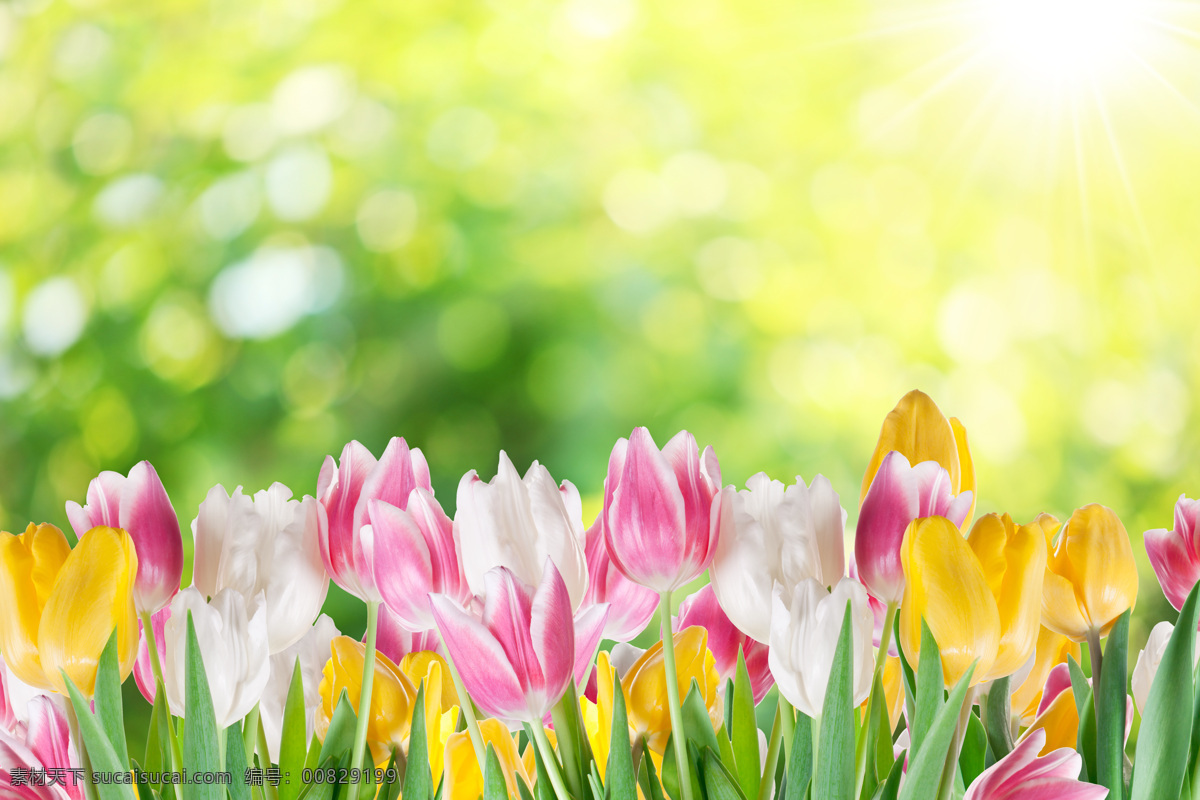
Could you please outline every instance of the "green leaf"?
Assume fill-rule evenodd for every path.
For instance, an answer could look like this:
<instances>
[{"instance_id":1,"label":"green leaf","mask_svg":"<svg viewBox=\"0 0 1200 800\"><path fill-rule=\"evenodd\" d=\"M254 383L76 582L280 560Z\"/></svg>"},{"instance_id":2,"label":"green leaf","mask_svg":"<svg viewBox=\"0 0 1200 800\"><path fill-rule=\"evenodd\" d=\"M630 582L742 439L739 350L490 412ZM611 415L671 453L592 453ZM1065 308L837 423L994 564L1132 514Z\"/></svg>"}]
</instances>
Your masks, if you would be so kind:
<instances>
[{"instance_id":1,"label":"green leaf","mask_svg":"<svg viewBox=\"0 0 1200 800\"><path fill-rule=\"evenodd\" d=\"M986 702L986 717L987 721L986 732L990 748L998 761L1012 751L1014 745L1011 732L1011 702L1010 677L1006 676L992 682Z\"/></svg>"},{"instance_id":2,"label":"green leaf","mask_svg":"<svg viewBox=\"0 0 1200 800\"><path fill-rule=\"evenodd\" d=\"M943 770L966 695L975 667L973 663L951 692L948 700L941 708L926 732L921 749L911 761L900 797L903 800L928 800L937 796Z\"/></svg>"},{"instance_id":3,"label":"green leaf","mask_svg":"<svg viewBox=\"0 0 1200 800\"><path fill-rule=\"evenodd\" d=\"M302 785L301 779L307 752L307 716L304 699L304 692L301 667L297 657L294 667L285 704L278 764L283 781L278 788L278 800L297 800Z\"/></svg>"},{"instance_id":4,"label":"green leaf","mask_svg":"<svg viewBox=\"0 0 1200 800\"><path fill-rule=\"evenodd\" d=\"M413 706L408 761L401 796L407 800L432 800L434 790L429 762L424 699L425 684L422 680Z\"/></svg>"},{"instance_id":5,"label":"green leaf","mask_svg":"<svg viewBox=\"0 0 1200 800\"><path fill-rule=\"evenodd\" d=\"M84 698L64 670L61 673L69 692L70 700L78 721L83 744L90 756L93 772L120 773L127 771L114 749L112 744L105 735L95 715L91 712L89 703ZM112 783L105 784L101 783L96 786L100 800L136 800L136 793L132 786Z\"/></svg>"},{"instance_id":6,"label":"green leaf","mask_svg":"<svg viewBox=\"0 0 1200 800\"><path fill-rule=\"evenodd\" d=\"M900 614L894 614L893 641L897 643L897 650L900 659L905 701L905 713L901 721L906 724L907 720L914 719L916 715L915 706L915 699L917 695L917 681L916 674L906 655L903 647L900 643L900 633L899 628Z\"/></svg>"},{"instance_id":7,"label":"green leaf","mask_svg":"<svg viewBox=\"0 0 1200 800\"><path fill-rule=\"evenodd\" d=\"M326 760L340 758L343 753L352 752L357 721L356 715L348 696L347 691L343 689L336 706L318 756L318 763L324 763Z\"/></svg>"},{"instance_id":8,"label":"green leaf","mask_svg":"<svg viewBox=\"0 0 1200 800\"><path fill-rule=\"evenodd\" d=\"M134 784L137 794L138 800L157 800L155 791L152 786L146 781L145 776L146 771L135 759L131 758L131 768L134 773Z\"/></svg>"},{"instance_id":9,"label":"green leaf","mask_svg":"<svg viewBox=\"0 0 1200 800\"><path fill-rule=\"evenodd\" d=\"M230 800L251 800L251 790L245 781L245 774L248 767L242 737L242 722L235 722L226 728L225 732L226 742L226 771L230 772L231 782L228 788ZM295 783L298 789L300 783L298 774ZM282 789L287 785L281 782L279 789Z\"/></svg>"},{"instance_id":10,"label":"green leaf","mask_svg":"<svg viewBox=\"0 0 1200 800\"><path fill-rule=\"evenodd\" d=\"M915 714L910 730L910 752L918 755L925 736L943 705L943 691L945 685L939 647L928 626L922 618L922 635L918 669L916 678L917 690L915 701Z\"/></svg>"},{"instance_id":11,"label":"green leaf","mask_svg":"<svg viewBox=\"0 0 1200 800\"><path fill-rule=\"evenodd\" d=\"M117 651L117 633L115 628L99 658L94 697L95 711L99 724L112 745L125 770L129 770L129 760L124 727L122 698Z\"/></svg>"},{"instance_id":12,"label":"green leaf","mask_svg":"<svg viewBox=\"0 0 1200 800\"><path fill-rule=\"evenodd\" d=\"M183 763L190 773L221 771L218 737L214 708L193 619L189 611L186 625L187 629L185 681L185 718L187 723L184 729L182 745ZM189 783L182 786L183 800L219 800L223 790L221 786L198 783Z\"/></svg>"},{"instance_id":13,"label":"green leaf","mask_svg":"<svg viewBox=\"0 0 1200 800\"><path fill-rule=\"evenodd\" d=\"M693 679L682 705L682 715L685 733L685 739L696 743L699 748L709 747L715 752L719 752L719 743L703 696L695 679Z\"/></svg>"},{"instance_id":14,"label":"green leaf","mask_svg":"<svg viewBox=\"0 0 1200 800\"><path fill-rule=\"evenodd\" d=\"M1151 687L1140 729L1130 795L1132 800L1154 800L1158 798L1177 797L1182 786L1192 734L1192 703L1186 701L1194 700L1193 665L1200 583L1188 595Z\"/></svg>"},{"instance_id":15,"label":"green leaf","mask_svg":"<svg viewBox=\"0 0 1200 800\"><path fill-rule=\"evenodd\" d=\"M608 758L605 772L607 800L638 800L632 755L629 739L626 705L619 677L614 674L612 732Z\"/></svg>"},{"instance_id":16,"label":"green leaf","mask_svg":"<svg viewBox=\"0 0 1200 800\"><path fill-rule=\"evenodd\" d=\"M508 793L503 771L494 748L489 742L487 746L486 766L484 774L484 781L483 800L508 800Z\"/></svg>"},{"instance_id":17,"label":"green leaf","mask_svg":"<svg viewBox=\"0 0 1200 800\"><path fill-rule=\"evenodd\" d=\"M974 779L986 769L987 747L987 736L982 723L974 713L969 713L967 729L959 759L959 765L965 785L969 786Z\"/></svg>"},{"instance_id":18,"label":"green leaf","mask_svg":"<svg viewBox=\"0 0 1200 800\"><path fill-rule=\"evenodd\" d=\"M880 789L878 796L878 800L897 800L899 789L901 779L904 773L904 768L905 754L902 752L900 758L896 759L887 777L887 779Z\"/></svg>"},{"instance_id":19,"label":"green leaf","mask_svg":"<svg viewBox=\"0 0 1200 800\"><path fill-rule=\"evenodd\" d=\"M150 773L161 773L164 768L164 762L169 762L169 758L165 757L159 736L160 728L158 716L160 704L156 695L156 701L152 708L150 722L147 730L146 741L147 741L144 760L146 766L144 771Z\"/></svg>"},{"instance_id":20,"label":"green leaf","mask_svg":"<svg viewBox=\"0 0 1200 800\"><path fill-rule=\"evenodd\" d=\"M889 775L894 763L893 738L887 701L881 685L881 700L878 704L879 721L876 729L877 733L874 756L876 781L881 782ZM886 731L888 735L878 735L878 731Z\"/></svg>"},{"instance_id":21,"label":"green leaf","mask_svg":"<svg viewBox=\"0 0 1200 800\"><path fill-rule=\"evenodd\" d=\"M855 785L855 754L853 684L854 666L853 635L850 605L847 601L840 633L833 657L823 708L813 788L813 800L853 800Z\"/></svg>"},{"instance_id":22,"label":"green leaf","mask_svg":"<svg viewBox=\"0 0 1200 800\"><path fill-rule=\"evenodd\" d=\"M1110 631L1102 661L1099 685L1096 689L1095 704L1097 716L1096 729L1096 771L1097 783L1110 789L1109 800L1122 800L1125 789L1124 778L1124 752L1127 703L1127 672L1128 638L1131 610L1126 610Z\"/></svg>"},{"instance_id":23,"label":"green leaf","mask_svg":"<svg viewBox=\"0 0 1200 800\"><path fill-rule=\"evenodd\" d=\"M785 775L785 800L798 800L804 797L811 779L813 770L812 747L812 720L806 714L796 709L796 723L791 752L788 758Z\"/></svg>"},{"instance_id":24,"label":"green leaf","mask_svg":"<svg viewBox=\"0 0 1200 800\"><path fill-rule=\"evenodd\" d=\"M731 712L730 739L738 783L745 798L757 798L760 784L760 759L758 733L755 716L755 707L752 689L743 653L739 646L733 691L725 697L732 697Z\"/></svg>"},{"instance_id":25,"label":"green leaf","mask_svg":"<svg viewBox=\"0 0 1200 800\"><path fill-rule=\"evenodd\" d=\"M674 732L668 738L664 751L661 778L663 788L667 796L673 800L681 800L682 796L680 790L678 765L675 758L674 743ZM689 772L689 777L692 783L692 795L694 799L702 797L701 793L699 763L691 762L692 768ZM687 740L685 735L685 741L690 745L696 743ZM686 732L688 725L686 721L684 726Z\"/></svg>"},{"instance_id":26,"label":"green leaf","mask_svg":"<svg viewBox=\"0 0 1200 800\"><path fill-rule=\"evenodd\" d=\"M644 797L648 800L664 800L664 795L660 779L650 756L647 752L640 760L639 781Z\"/></svg>"},{"instance_id":27,"label":"green leaf","mask_svg":"<svg viewBox=\"0 0 1200 800\"><path fill-rule=\"evenodd\" d=\"M1077 661L1070 657L1069 666L1073 695L1075 700L1079 722L1076 749L1082 757L1081 780L1092 781L1096 774L1095 764L1096 736L1093 690Z\"/></svg>"},{"instance_id":28,"label":"green leaf","mask_svg":"<svg viewBox=\"0 0 1200 800\"><path fill-rule=\"evenodd\" d=\"M719 756L713 750L706 748L700 755L701 768L706 800L747 800L734 778L722 763Z\"/></svg>"},{"instance_id":29,"label":"green leaf","mask_svg":"<svg viewBox=\"0 0 1200 800\"><path fill-rule=\"evenodd\" d=\"M535 792L538 800L557 800L542 755L540 748L538 748L530 726L526 724L526 730L529 741L534 753L536 770Z\"/></svg>"},{"instance_id":30,"label":"green leaf","mask_svg":"<svg viewBox=\"0 0 1200 800\"><path fill-rule=\"evenodd\" d=\"M568 791L575 797L586 800L585 794L589 791L587 777L593 760L590 748L584 731L579 702L573 683L569 681L565 696L552 708L552 717L557 737L557 751L563 764L563 775Z\"/></svg>"}]
</instances>

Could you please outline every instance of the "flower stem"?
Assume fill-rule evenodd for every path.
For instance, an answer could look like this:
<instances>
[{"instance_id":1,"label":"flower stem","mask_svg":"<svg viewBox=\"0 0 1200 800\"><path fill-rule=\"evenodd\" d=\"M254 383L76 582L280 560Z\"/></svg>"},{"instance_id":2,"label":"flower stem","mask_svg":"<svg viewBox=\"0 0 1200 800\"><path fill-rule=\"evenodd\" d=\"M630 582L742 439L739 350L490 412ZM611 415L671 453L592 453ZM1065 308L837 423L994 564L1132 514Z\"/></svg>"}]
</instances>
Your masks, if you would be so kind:
<instances>
[{"instance_id":1,"label":"flower stem","mask_svg":"<svg viewBox=\"0 0 1200 800\"><path fill-rule=\"evenodd\" d=\"M92 772L90 758L85 747L84 747L77 717L72 703L68 702L66 706L66 714L69 728L70 736L74 743L80 759L80 763L84 771L84 786L87 800L98 800L98 795Z\"/></svg>"},{"instance_id":2,"label":"flower stem","mask_svg":"<svg viewBox=\"0 0 1200 800\"><path fill-rule=\"evenodd\" d=\"M669 591L660 592L661 603L660 608L665 677L672 730L672 737L678 769L679 783L682 794L682 800L693 800L690 769L685 738L676 665L675 651L671 623L671 600Z\"/></svg>"},{"instance_id":3,"label":"flower stem","mask_svg":"<svg viewBox=\"0 0 1200 800\"><path fill-rule=\"evenodd\" d=\"M796 724L796 718L795 709L789 701L780 693L779 695L777 708L782 711L782 728L783 746L782 755L786 757L790 756Z\"/></svg>"},{"instance_id":4,"label":"flower stem","mask_svg":"<svg viewBox=\"0 0 1200 800\"><path fill-rule=\"evenodd\" d=\"M366 739L370 716L373 682L376 658L376 640L379 606L379 601L367 602L367 616L366 647L359 703L357 709L357 722L350 769L361 769L366 747ZM361 781L350 783L349 800L357 800Z\"/></svg>"},{"instance_id":5,"label":"flower stem","mask_svg":"<svg viewBox=\"0 0 1200 800\"><path fill-rule=\"evenodd\" d=\"M529 728L532 732L556 795L561 800L570 800L571 797L564 784L557 758L544 730L543 724L539 721L531 724ZM482 773L486 776L486 770Z\"/></svg>"},{"instance_id":6,"label":"flower stem","mask_svg":"<svg viewBox=\"0 0 1200 800\"><path fill-rule=\"evenodd\" d=\"M439 635L454 686L459 699L459 707L465 721L465 726L477 758L482 776L486 771L486 750L472 702L469 696L444 637L439 629Z\"/></svg>"},{"instance_id":7,"label":"flower stem","mask_svg":"<svg viewBox=\"0 0 1200 800\"><path fill-rule=\"evenodd\" d=\"M855 797L860 797L865 777L868 757L867 738L866 732L874 722L878 702L886 702L886 697L878 698L874 689L880 680L887 656L896 612L899 605L892 600L887 606L884 624L876 657L866 717L863 726L864 733L857 743L856 758Z\"/></svg>"},{"instance_id":8,"label":"flower stem","mask_svg":"<svg viewBox=\"0 0 1200 800\"><path fill-rule=\"evenodd\" d=\"M757 800L770 800L773 796L773 785L780 752L784 723L784 701L780 694L780 702L777 709L769 741L765 766L761 779Z\"/></svg>"},{"instance_id":9,"label":"flower stem","mask_svg":"<svg viewBox=\"0 0 1200 800\"><path fill-rule=\"evenodd\" d=\"M811 719L811 726L812 730L811 735L812 761L814 768L817 763L819 746L820 746L820 733L822 718L822 714L816 714Z\"/></svg>"},{"instance_id":10,"label":"flower stem","mask_svg":"<svg viewBox=\"0 0 1200 800\"><path fill-rule=\"evenodd\" d=\"M972 709L974 705L977 692L977 687L968 688L959 717L958 722L944 768L938 795L939 800L947 800L952 796L959 757L961 752Z\"/></svg>"},{"instance_id":11,"label":"flower stem","mask_svg":"<svg viewBox=\"0 0 1200 800\"><path fill-rule=\"evenodd\" d=\"M165 700L166 695L164 671L158 651L157 643L152 620L152 614L148 612L139 612L150 657L152 670L155 680L156 698L160 692ZM168 709L168 718L166 722L166 728L168 732L168 748L172 771L179 774L183 764L182 752L173 722L170 718L169 704L164 702L163 707ZM177 800L182 800L182 787L178 784L174 784L174 790Z\"/></svg>"}]
</instances>

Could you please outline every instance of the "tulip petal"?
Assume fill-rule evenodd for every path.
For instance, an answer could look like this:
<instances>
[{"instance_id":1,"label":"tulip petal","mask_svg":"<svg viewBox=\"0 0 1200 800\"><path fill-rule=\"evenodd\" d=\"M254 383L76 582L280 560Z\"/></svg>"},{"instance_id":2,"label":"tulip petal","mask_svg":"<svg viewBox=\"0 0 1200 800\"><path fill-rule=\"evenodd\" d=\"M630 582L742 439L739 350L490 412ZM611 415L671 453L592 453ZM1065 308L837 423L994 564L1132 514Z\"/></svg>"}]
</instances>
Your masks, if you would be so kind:
<instances>
[{"instance_id":1,"label":"tulip petal","mask_svg":"<svg viewBox=\"0 0 1200 800\"><path fill-rule=\"evenodd\" d=\"M601 603L582 610L574 619L574 659L573 676L577 686L587 685L593 663L593 656L597 653L611 608L609 603Z\"/></svg>"},{"instance_id":2,"label":"tulip petal","mask_svg":"<svg viewBox=\"0 0 1200 800\"><path fill-rule=\"evenodd\" d=\"M433 569L428 544L420 528L407 512L376 498L368 503L369 525L360 529L365 563L370 564L373 571L375 584L384 602L402 624L412 630L421 630L431 627L433 622L429 609L428 596L433 589Z\"/></svg>"},{"instance_id":3,"label":"tulip petal","mask_svg":"<svg viewBox=\"0 0 1200 800\"><path fill-rule=\"evenodd\" d=\"M367 448L357 441L346 443L338 463L330 457L326 458L318 479L317 497L326 511L326 523L321 539L322 555L329 573L344 587L359 588L354 557L354 533L353 523L356 505L365 482L378 462Z\"/></svg>"},{"instance_id":4,"label":"tulip petal","mask_svg":"<svg viewBox=\"0 0 1200 800\"><path fill-rule=\"evenodd\" d=\"M1200 579L1200 560L1192 553L1190 543L1179 531L1178 527L1173 531L1162 529L1147 530L1144 535L1144 545L1152 567L1158 579L1165 596L1172 606L1179 610L1191 589Z\"/></svg>"},{"instance_id":5,"label":"tulip petal","mask_svg":"<svg viewBox=\"0 0 1200 800\"><path fill-rule=\"evenodd\" d=\"M551 705L559 699L573 676L575 664L575 625L572 615L570 598L564 581L552 562L548 558L543 570L543 579L533 597L529 622L529 633L544 681L545 690Z\"/></svg>"},{"instance_id":6,"label":"tulip petal","mask_svg":"<svg viewBox=\"0 0 1200 800\"><path fill-rule=\"evenodd\" d=\"M921 391L914 390L905 395L884 420L877 446L865 473L860 495L860 502L864 501L874 478L889 450L903 453L911 465L926 461L935 461L944 467L949 474L951 487L959 487L961 483L961 466L959 460L959 447L952 426L930 397Z\"/></svg>"},{"instance_id":7,"label":"tulip petal","mask_svg":"<svg viewBox=\"0 0 1200 800\"><path fill-rule=\"evenodd\" d=\"M44 673L38 650L38 629L44 606L56 582L62 566L70 555L70 547L63 533L51 524L36 525L30 524L23 535L17 536L7 532L0 532L0 650L8 666L21 681L41 689L49 689L53 685Z\"/></svg>"},{"instance_id":8,"label":"tulip petal","mask_svg":"<svg viewBox=\"0 0 1200 800\"><path fill-rule=\"evenodd\" d=\"M488 714L509 719L529 721L524 688L505 651L498 640L479 622L464 612L451 599L434 594L431 598L432 612L443 635L452 660L458 669L470 697Z\"/></svg>"},{"instance_id":9,"label":"tulip petal","mask_svg":"<svg viewBox=\"0 0 1200 800\"><path fill-rule=\"evenodd\" d=\"M977 494L976 476L973 461L970 452L965 428L957 418L951 417L949 421L955 438L960 467L960 481L954 488L955 493L960 495L966 492L971 492L971 503L966 515L962 521L958 523L960 527L970 524L973 518L975 509L975 498Z\"/></svg>"},{"instance_id":10,"label":"tulip petal","mask_svg":"<svg viewBox=\"0 0 1200 800\"><path fill-rule=\"evenodd\" d=\"M1092 504L1076 510L1060 535L1058 544L1049 558L1043 598L1044 625L1080 642L1092 629L1104 635L1120 615L1135 603L1138 589L1138 576L1128 535L1122 523L1114 512L1100 505ZM1068 589L1074 599L1074 610L1067 598ZM1052 581L1051 573L1061 579ZM1081 627L1077 625L1081 618L1085 624Z\"/></svg>"},{"instance_id":11,"label":"tulip petal","mask_svg":"<svg viewBox=\"0 0 1200 800\"><path fill-rule=\"evenodd\" d=\"M711 518L713 498L719 488L719 471L711 447L706 447L702 462L697 442L692 434L686 431L680 431L668 441L662 450L662 456L673 470L676 482L683 497L685 524L687 532L685 539L685 565L696 574L689 577L680 576L681 581L690 580L706 568L715 552L715 526L711 524ZM717 485L710 482L706 466L716 470Z\"/></svg>"},{"instance_id":12,"label":"tulip petal","mask_svg":"<svg viewBox=\"0 0 1200 800\"><path fill-rule=\"evenodd\" d=\"M77 538L81 536L93 527L101 525L111 527L120 527L120 510L124 491L128 479L119 473L112 471L103 471L90 482L87 494L87 505L85 509L89 517L89 522L82 530L76 529Z\"/></svg>"},{"instance_id":13,"label":"tulip petal","mask_svg":"<svg viewBox=\"0 0 1200 800\"><path fill-rule=\"evenodd\" d=\"M42 765L50 769L59 768L69 769L74 766L73 762L68 721L65 715L57 708L49 697L42 695L31 700L28 726L26 732L26 745Z\"/></svg>"},{"instance_id":14,"label":"tulip petal","mask_svg":"<svg viewBox=\"0 0 1200 800\"><path fill-rule=\"evenodd\" d=\"M380 500L401 509L405 508L410 494L418 487L431 489L428 478L428 468L419 450L410 450L404 437L392 437L382 455L363 481L353 512L352 529L357 530L367 522L369 512L368 505L371 500Z\"/></svg>"},{"instance_id":15,"label":"tulip petal","mask_svg":"<svg viewBox=\"0 0 1200 800\"><path fill-rule=\"evenodd\" d=\"M902 598L904 575L900 555L901 544L908 524L918 516L919 510L914 472L903 454L895 451L887 454L882 460L862 503L855 536L855 559L861 580L874 596L886 602L897 602Z\"/></svg>"},{"instance_id":16,"label":"tulip petal","mask_svg":"<svg viewBox=\"0 0 1200 800\"><path fill-rule=\"evenodd\" d=\"M135 587L135 601L139 610L152 614L165 606L179 589L184 560L183 547L178 520L164 487L152 465L147 461L141 461L132 468L122 492L120 510L120 525L131 537L138 555L138 572Z\"/></svg>"}]
</instances>

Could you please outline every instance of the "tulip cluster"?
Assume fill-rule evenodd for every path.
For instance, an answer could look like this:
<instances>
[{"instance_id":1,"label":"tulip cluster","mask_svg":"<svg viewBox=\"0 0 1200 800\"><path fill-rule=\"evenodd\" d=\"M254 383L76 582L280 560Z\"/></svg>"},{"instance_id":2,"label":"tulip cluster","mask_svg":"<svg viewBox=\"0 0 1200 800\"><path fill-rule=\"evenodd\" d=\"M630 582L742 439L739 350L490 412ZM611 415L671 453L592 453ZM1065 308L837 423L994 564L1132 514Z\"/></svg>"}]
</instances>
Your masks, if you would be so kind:
<instances>
[{"instance_id":1,"label":"tulip cluster","mask_svg":"<svg viewBox=\"0 0 1200 800\"><path fill-rule=\"evenodd\" d=\"M353 441L316 474L315 495L297 498L281 483L253 493L215 486L193 514L191 584L183 587L185 534L160 477L148 462L92 480L84 505L66 504L75 541L48 522L0 538L0 797L134 800L133 793L96 792L94 774L125 770L147 785L141 800L189 797L158 770L263 767L286 772L289 788L265 789L235 781L230 800L301 800L301 780L340 779L349 798L476 800L503 797L567 800L769 800L784 791L817 800L1190 797L1200 786L1200 732L1191 729L1200 606L1200 501L1179 499L1173 527L1144 534L1150 562L1180 621L1156 626L1127 681L1129 621L1139 586L1129 536L1114 510L1086 504L1062 522L1047 513L1021 524L1006 513L976 514L978 488L965 426L913 391L887 415L864 475L853 531L839 492L821 475L787 484L760 472L738 487L724 484L716 455L685 430L660 447L644 427L614 445L594 520L587 526L580 492L535 461L522 475L504 452L490 481L471 471L459 482L452 516L436 497L423 452L395 437L379 456ZM128 757L119 688L130 674L154 711L145 761ZM362 641L341 634L322 609L331 581L363 602L367 625ZM36 786L18 780L34 771L73 769L87 775L84 784ZM1127 770L1126 737L1137 712L1143 717L1133 771Z\"/></svg>"}]
</instances>

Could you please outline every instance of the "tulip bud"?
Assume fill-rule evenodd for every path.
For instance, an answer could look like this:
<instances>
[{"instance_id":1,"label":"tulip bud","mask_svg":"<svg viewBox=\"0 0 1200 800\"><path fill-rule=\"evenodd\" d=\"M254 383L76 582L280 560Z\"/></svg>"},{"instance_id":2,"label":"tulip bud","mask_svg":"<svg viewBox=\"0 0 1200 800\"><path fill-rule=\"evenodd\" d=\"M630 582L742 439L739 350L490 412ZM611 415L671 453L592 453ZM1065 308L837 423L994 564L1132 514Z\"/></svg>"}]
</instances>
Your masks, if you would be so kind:
<instances>
[{"instance_id":1,"label":"tulip bud","mask_svg":"<svg viewBox=\"0 0 1200 800\"><path fill-rule=\"evenodd\" d=\"M666 672L662 641L658 641L645 651L623 676L621 684L627 700L628 723L635 735L644 739L649 749L660 754L664 752L671 730L671 724L667 696ZM715 728L721 724L723 707L719 692L720 682L713 655L707 648L707 632L701 627L690 627L673 635L676 660L676 678L680 699L686 699L691 683L695 680Z\"/></svg>"},{"instance_id":2,"label":"tulip bud","mask_svg":"<svg viewBox=\"0 0 1200 800\"><path fill-rule=\"evenodd\" d=\"M713 654L721 685L735 678L739 653L743 654L751 684L755 704L760 702L774 683L770 670L768 657L769 649L767 645L756 641L735 627L718 602L710 583L684 600L680 605L675 628L680 630L693 626L701 626L707 633L707 646Z\"/></svg>"},{"instance_id":3,"label":"tulip bud","mask_svg":"<svg viewBox=\"0 0 1200 800\"><path fill-rule=\"evenodd\" d=\"M1039 758L1039 752L1045 752L1046 738L1045 730L1036 730L1006 756L978 776L968 789L963 800L1028 800L1035 797L1059 800L1102 800L1107 797L1108 789L1078 780L1083 758L1072 747L1056 750Z\"/></svg>"},{"instance_id":4,"label":"tulip bud","mask_svg":"<svg viewBox=\"0 0 1200 800\"><path fill-rule=\"evenodd\" d=\"M77 537L81 539L86 532L97 525L123 529L132 538L138 561L138 573L134 591L135 604L139 613L154 613L169 603L179 589L184 560L183 545L178 520L159 476L147 460L134 465L127 477L111 471L103 472L89 484L86 506L70 501L66 502L66 512Z\"/></svg>"},{"instance_id":5,"label":"tulip bud","mask_svg":"<svg viewBox=\"0 0 1200 800\"><path fill-rule=\"evenodd\" d=\"M1138 588L1137 570L1127 532L1116 514L1108 508L1093 504L1076 510L1060 534L1048 558L1042 601L1043 624L1074 641L1082 641L1090 634L1104 636L1121 615L1136 603Z\"/></svg>"},{"instance_id":6,"label":"tulip bud","mask_svg":"<svg viewBox=\"0 0 1200 800\"><path fill-rule=\"evenodd\" d=\"M1144 544L1151 564L1167 599L1178 610L1180 610L1187 596L1200 578L1200 544L1196 537L1200 536L1200 500L1193 500L1181 495L1176 503L1174 513L1174 526L1172 530L1160 529L1145 531Z\"/></svg>"}]
</instances>

